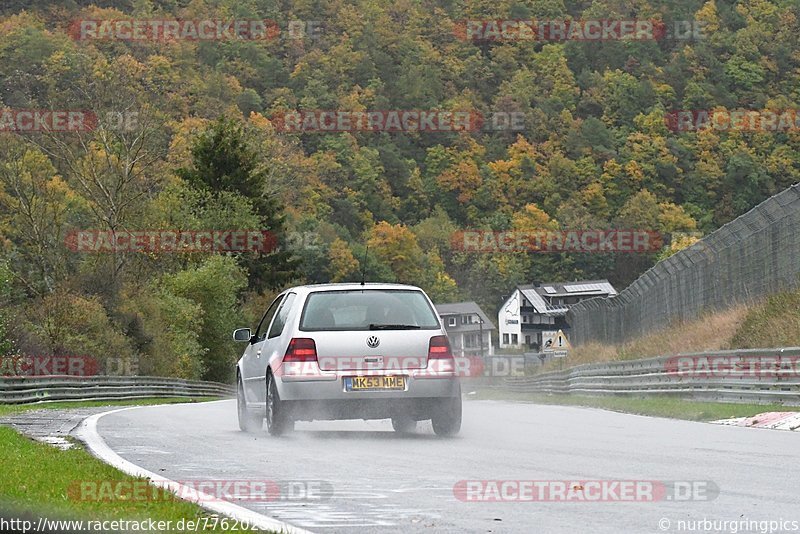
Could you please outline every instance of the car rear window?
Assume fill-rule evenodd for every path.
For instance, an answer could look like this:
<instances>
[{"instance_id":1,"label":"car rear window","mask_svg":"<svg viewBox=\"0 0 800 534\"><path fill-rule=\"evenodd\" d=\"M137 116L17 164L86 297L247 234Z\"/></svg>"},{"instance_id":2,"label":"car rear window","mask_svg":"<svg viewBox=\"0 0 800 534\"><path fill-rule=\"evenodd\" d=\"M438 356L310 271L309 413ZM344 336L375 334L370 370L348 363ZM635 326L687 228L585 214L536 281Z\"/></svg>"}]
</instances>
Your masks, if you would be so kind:
<instances>
[{"instance_id":1,"label":"car rear window","mask_svg":"<svg viewBox=\"0 0 800 534\"><path fill-rule=\"evenodd\" d=\"M407 327L423 329L435 329L439 327L438 318L422 292L417 290L387 290L365 289L359 290L320 291L311 293L306 300L301 320L300 329L305 331L326 330L369 330L376 327L390 330L395 325L400 329Z\"/></svg>"}]
</instances>

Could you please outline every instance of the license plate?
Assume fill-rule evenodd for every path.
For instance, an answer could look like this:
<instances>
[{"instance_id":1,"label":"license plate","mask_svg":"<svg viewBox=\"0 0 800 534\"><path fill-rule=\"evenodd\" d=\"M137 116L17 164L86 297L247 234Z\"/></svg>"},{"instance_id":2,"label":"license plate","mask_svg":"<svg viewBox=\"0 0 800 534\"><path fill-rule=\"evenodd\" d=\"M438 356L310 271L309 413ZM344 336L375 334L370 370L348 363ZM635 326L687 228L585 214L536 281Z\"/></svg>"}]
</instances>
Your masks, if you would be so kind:
<instances>
[{"instance_id":1,"label":"license plate","mask_svg":"<svg viewBox=\"0 0 800 534\"><path fill-rule=\"evenodd\" d=\"M354 377L345 377L345 391L383 390L405 390L405 377L401 376L358 376Z\"/></svg>"}]
</instances>

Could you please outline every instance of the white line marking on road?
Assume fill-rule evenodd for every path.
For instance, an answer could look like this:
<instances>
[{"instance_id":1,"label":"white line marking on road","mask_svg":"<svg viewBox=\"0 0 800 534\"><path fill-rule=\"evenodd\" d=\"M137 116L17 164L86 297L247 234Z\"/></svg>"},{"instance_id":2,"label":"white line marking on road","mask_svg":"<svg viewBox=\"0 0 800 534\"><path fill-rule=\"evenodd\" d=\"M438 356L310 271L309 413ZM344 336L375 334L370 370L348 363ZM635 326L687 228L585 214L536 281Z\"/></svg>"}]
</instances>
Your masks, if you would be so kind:
<instances>
[{"instance_id":1,"label":"white line marking on road","mask_svg":"<svg viewBox=\"0 0 800 534\"><path fill-rule=\"evenodd\" d=\"M172 491L185 500L193 502L212 512L225 515L237 520L241 523L247 523L260 529L282 532L289 534L313 534L309 531L299 528L287 523L250 510L232 503L221 501L210 495L198 492L193 488L187 487L160 475L151 472L124 459L110 448L97 431L97 423L99 419L107 415L123 411L156 406L137 406L118 409L93 415L84 420L76 431L76 435L84 442L92 453L105 462L122 471L132 476L148 478L153 485ZM196 403L181 403L163 406L176 406ZM189 495L196 495L197 499L186 497ZM211 401L215 402L228 402L226 401Z\"/></svg>"}]
</instances>

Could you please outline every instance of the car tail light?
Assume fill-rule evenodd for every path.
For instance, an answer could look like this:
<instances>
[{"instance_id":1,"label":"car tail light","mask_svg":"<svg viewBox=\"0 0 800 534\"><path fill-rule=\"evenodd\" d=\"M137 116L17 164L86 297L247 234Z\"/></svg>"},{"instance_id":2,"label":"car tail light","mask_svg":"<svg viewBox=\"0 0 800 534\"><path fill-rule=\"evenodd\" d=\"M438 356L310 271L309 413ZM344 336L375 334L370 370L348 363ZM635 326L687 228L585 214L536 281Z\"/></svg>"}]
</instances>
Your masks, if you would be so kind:
<instances>
[{"instance_id":1,"label":"car tail light","mask_svg":"<svg viewBox=\"0 0 800 534\"><path fill-rule=\"evenodd\" d=\"M432 336L429 343L428 360L428 364L427 368L422 376L418 376L418 378L440 378L448 376L452 376L455 371L455 360L451 350L447 335Z\"/></svg>"},{"instance_id":2,"label":"car tail light","mask_svg":"<svg viewBox=\"0 0 800 534\"><path fill-rule=\"evenodd\" d=\"M428 358L429 360L436 359L447 359L452 360L454 359L447 336L442 335L438 336L435 336L430 339Z\"/></svg>"},{"instance_id":3,"label":"car tail light","mask_svg":"<svg viewBox=\"0 0 800 534\"><path fill-rule=\"evenodd\" d=\"M283 359L283 363L298 362L317 362L317 354L314 340L310 338L292 338Z\"/></svg>"}]
</instances>

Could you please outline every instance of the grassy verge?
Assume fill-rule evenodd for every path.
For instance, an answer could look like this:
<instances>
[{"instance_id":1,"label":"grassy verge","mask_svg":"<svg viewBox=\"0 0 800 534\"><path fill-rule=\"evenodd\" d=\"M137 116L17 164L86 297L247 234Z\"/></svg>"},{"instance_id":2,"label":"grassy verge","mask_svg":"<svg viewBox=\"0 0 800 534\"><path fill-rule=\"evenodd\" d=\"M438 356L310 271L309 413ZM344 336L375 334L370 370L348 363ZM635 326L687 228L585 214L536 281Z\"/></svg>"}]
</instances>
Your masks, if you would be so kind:
<instances>
[{"instance_id":1,"label":"grassy verge","mask_svg":"<svg viewBox=\"0 0 800 534\"><path fill-rule=\"evenodd\" d=\"M714 351L728 349L733 346L733 340L749 313L748 307L737 306L726 310L705 314L692 321L678 322L669 325L662 329L618 345L611 345L595 342L586 343L571 350L565 364L570 367L587 363L628 360L690 352ZM557 370L558 364L549 361L546 370ZM768 340L758 339L764 343L761 347L771 346Z\"/></svg>"},{"instance_id":2,"label":"grassy verge","mask_svg":"<svg viewBox=\"0 0 800 534\"><path fill-rule=\"evenodd\" d=\"M734 306L729 309L705 313L693 320L673 322L661 329L616 345L592 342L581 345L571 350L565 365L570 367L587 363L627 360L684 353L738 349L800 346L800 289L777 293L756 302ZM558 363L549 362L538 371L558 370Z\"/></svg>"},{"instance_id":3,"label":"grassy verge","mask_svg":"<svg viewBox=\"0 0 800 534\"><path fill-rule=\"evenodd\" d=\"M730 346L738 348L759 348L768 346L779 347L800 346L800 290L782 292L770 296L763 302L751 308L731 340Z\"/></svg>"},{"instance_id":4,"label":"grassy verge","mask_svg":"<svg viewBox=\"0 0 800 534\"><path fill-rule=\"evenodd\" d=\"M130 491L124 491L128 498L81 499L79 482L104 483L109 487L131 488L123 484L141 484L145 480L129 476L95 458L83 449L75 448L66 451L27 439L10 428L0 426L0 464L2 471L0 478L0 504L7 517L46 517L50 519L64 519L110 521L118 520L139 521L151 519L155 521L172 521L170 532L209 531L213 532L244 531L242 527L234 528L233 521L227 518L223 527L221 519L215 521L215 517L196 505L178 499L170 493L153 489L146 492L147 498L131 498ZM112 403L104 402L94 403L78 402L12 407L14 411L36 408L56 408L99 405L139 405L169 402L187 402L187 399L149 399L145 400ZM190 525L188 521L197 521L197 527ZM182 519L185 528L177 528Z\"/></svg>"},{"instance_id":5,"label":"grassy verge","mask_svg":"<svg viewBox=\"0 0 800 534\"><path fill-rule=\"evenodd\" d=\"M483 389L468 398L479 400L505 400L527 402L538 404L580 406L597 408L633 414L655 416L697 421L709 421L734 417L747 417L771 411L800 411L800 407L795 406L723 403L690 401L661 396L645 398L613 397L593 397L566 395L549 395L537 393L524 393Z\"/></svg>"}]
</instances>

